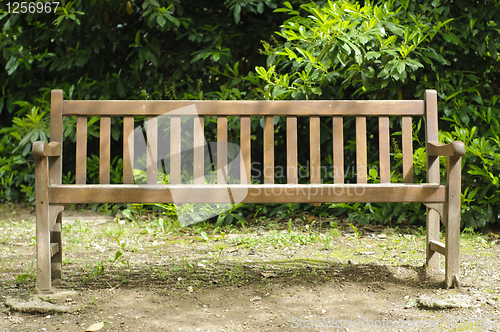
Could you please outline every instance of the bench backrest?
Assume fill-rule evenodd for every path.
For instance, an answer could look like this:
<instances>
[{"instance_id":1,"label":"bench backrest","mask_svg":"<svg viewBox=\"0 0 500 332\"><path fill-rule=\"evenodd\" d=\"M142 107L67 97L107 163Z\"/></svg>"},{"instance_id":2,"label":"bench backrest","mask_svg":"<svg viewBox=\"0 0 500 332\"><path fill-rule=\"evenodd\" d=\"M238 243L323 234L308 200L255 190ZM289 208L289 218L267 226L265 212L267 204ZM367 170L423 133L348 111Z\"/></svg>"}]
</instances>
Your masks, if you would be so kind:
<instances>
[{"instance_id":1,"label":"bench backrest","mask_svg":"<svg viewBox=\"0 0 500 332\"><path fill-rule=\"evenodd\" d=\"M378 116L379 122L380 183L390 183L390 141L389 116L401 116L403 173L403 183L413 183L412 117L425 116L426 141L438 141L437 97L435 90L426 90L425 100L347 101L326 100L322 101L132 101L103 101L63 100L62 90L53 90L51 105L51 141L63 142L63 116L77 116L76 141L76 184L85 184L87 168L87 117L100 116L100 151L99 178L101 184L110 184L111 128L110 116L123 117L123 183L133 184L133 145L134 117L146 116L148 120L147 133L148 154L147 184L157 184L157 161L158 134L154 119L168 112L170 119L170 184L181 183L181 111L175 113L184 107L196 106L197 116L193 116L193 121L198 121L203 129L203 116L217 116L217 142L221 144L217 156L217 165L225 165L227 161L227 146L221 143L227 142L227 116L240 117L241 177L242 182L250 184L251 158L251 116L263 116L264 183L274 183L274 116L286 116L286 131L287 183L298 183L297 142L297 116L310 117L310 183L321 183L320 132L320 117L332 117L333 127L333 155L334 183L344 183L344 149L343 116L356 116L356 153L357 183L367 183L367 141L366 116ZM203 149L195 149L193 158L195 183L203 184L204 160ZM428 157L428 183L439 183L439 160ZM62 158L58 158L51 167L49 181L53 184L61 184ZM203 142L203 131L194 131L194 142ZM220 167L217 172L217 183L225 183L223 171Z\"/></svg>"}]
</instances>

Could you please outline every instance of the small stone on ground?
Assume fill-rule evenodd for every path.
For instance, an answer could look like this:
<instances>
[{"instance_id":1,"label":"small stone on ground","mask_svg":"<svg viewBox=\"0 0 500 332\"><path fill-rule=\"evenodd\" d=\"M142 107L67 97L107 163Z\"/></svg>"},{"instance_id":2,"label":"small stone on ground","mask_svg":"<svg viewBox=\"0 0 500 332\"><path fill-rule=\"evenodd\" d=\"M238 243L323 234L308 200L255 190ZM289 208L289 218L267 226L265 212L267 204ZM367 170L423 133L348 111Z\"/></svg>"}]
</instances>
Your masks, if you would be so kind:
<instances>
[{"instance_id":1,"label":"small stone on ground","mask_svg":"<svg viewBox=\"0 0 500 332\"><path fill-rule=\"evenodd\" d=\"M417 301L420 306L423 307L437 309L462 308L471 308L471 299L467 297L459 295L447 294L445 295L431 295L433 296L424 295L420 296Z\"/></svg>"},{"instance_id":2,"label":"small stone on ground","mask_svg":"<svg viewBox=\"0 0 500 332\"><path fill-rule=\"evenodd\" d=\"M16 311L30 313L51 313L55 312L66 313L72 313L82 308L81 304L57 304L54 302L60 301L64 303L67 298L73 298L79 295L74 291L63 291L51 294L36 294L27 301L21 299L11 298L7 298L5 304L13 310Z\"/></svg>"}]
</instances>

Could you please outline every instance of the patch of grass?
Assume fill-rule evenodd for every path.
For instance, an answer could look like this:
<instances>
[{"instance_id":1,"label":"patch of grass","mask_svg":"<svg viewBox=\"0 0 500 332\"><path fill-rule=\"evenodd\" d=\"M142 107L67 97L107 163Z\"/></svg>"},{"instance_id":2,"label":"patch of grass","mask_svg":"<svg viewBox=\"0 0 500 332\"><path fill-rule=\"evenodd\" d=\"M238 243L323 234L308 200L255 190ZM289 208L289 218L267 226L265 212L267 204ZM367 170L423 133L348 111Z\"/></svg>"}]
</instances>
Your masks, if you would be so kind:
<instances>
[{"instance_id":1,"label":"patch of grass","mask_svg":"<svg viewBox=\"0 0 500 332\"><path fill-rule=\"evenodd\" d=\"M63 223L62 228L63 235L66 243L70 243L77 244L83 243L89 237L90 233L88 222L84 222L77 220L71 224L67 223Z\"/></svg>"},{"instance_id":2,"label":"patch of grass","mask_svg":"<svg viewBox=\"0 0 500 332\"><path fill-rule=\"evenodd\" d=\"M107 237L115 237L119 238L128 233L127 229L123 227L120 227L120 225L113 225L111 226L106 226L106 229L100 234L102 234Z\"/></svg>"},{"instance_id":3,"label":"patch of grass","mask_svg":"<svg viewBox=\"0 0 500 332\"><path fill-rule=\"evenodd\" d=\"M319 233L282 233L274 232L268 235L258 236L248 236L231 239L232 243L241 246L254 248L260 246L268 246L279 247L283 248L298 245L306 245L312 243L318 242L320 238Z\"/></svg>"},{"instance_id":4,"label":"patch of grass","mask_svg":"<svg viewBox=\"0 0 500 332\"><path fill-rule=\"evenodd\" d=\"M361 237L361 233L357 230L359 229L351 223L351 224L348 225L352 228L353 232L354 230L355 238L358 239Z\"/></svg>"},{"instance_id":5,"label":"patch of grass","mask_svg":"<svg viewBox=\"0 0 500 332\"><path fill-rule=\"evenodd\" d=\"M34 283L36 280L35 265L35 261L33 260L30 265L29 271L27 273L21 274L16 276L15 283L18 285L25 285L30 283Z\"/></svg>"},{"instance_id":6,"label":"patch of grass","mask_svg":"<svg viewBox=\"0 0 500 332\"><path fill-rule=\"evenodd\" d=\"M226 270L222 275L220 279L220 283L235 284L245 283L244 282L247 277L243 267L241 266L236 266L229 270Z\"/></svg>"},{"instance_id":7,"label":"patch of grass","mask_svg":"<svg viewBox=\"0 0 500 332\"><path fill-rule=\"evenodd\" d=\"M3 234L0 234L0 243L3 244L8 244L10 242L11 234L7 233Z\"/></svg>"},{"instance_id":8,"label":"patch of grass","mask_svg":"<svg viewBox=\"0 0 500 332\"><path fill-rule=\"evenodd\" d=\"M332 228L334 229L329 229L325 234L321 234L321 236L324 240L324 249L329 250L331 250L331 243L332 239L341 235L340 231L336 228Z\"/></svg>"},{"instance_id":9,"label":"patch of grass","mask_svg":"<svg viewBox=\"0 0 500 332\"><path fill-rule=\"evenodd\" d=\"M103 260L99 262L93 263L86 263L84 267L83 266L83 271L85 274L83 278L83 282L87 283L92 281L96 279L100 276L103 275L106 270L106 264Z\"/></svg>"}]
</instances>

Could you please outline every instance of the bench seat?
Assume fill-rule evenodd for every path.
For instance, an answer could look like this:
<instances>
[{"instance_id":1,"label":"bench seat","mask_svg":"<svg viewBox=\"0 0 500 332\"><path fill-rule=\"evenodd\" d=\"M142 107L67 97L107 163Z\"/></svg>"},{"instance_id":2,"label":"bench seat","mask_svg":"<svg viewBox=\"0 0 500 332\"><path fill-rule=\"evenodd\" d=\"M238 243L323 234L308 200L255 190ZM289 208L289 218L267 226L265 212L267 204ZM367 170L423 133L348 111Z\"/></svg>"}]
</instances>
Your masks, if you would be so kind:
<instances>
[{"instance_id":1,"label":"bench seat","mask_svg":"<svg viewBox=\"0 0 500 332\"><path fill-rule=\"evenodd\" d=\"M49 188L49 201L54 204L67 204L80 203L84 204L101 203L213 203L232 203L228 195L229 191L232 196L245 197L239 203L261 203L264 199L268 203L343 203L347 201L354 203L412 202L433 203L441 203L446 201L446 186L433 184L403 184L391 183L389 184L249 184L235 184L223 185L211 184L203 185L191 184L169 185L137 185L125 184L95 185L54 185Z\"/></svg>"}]
</instances>

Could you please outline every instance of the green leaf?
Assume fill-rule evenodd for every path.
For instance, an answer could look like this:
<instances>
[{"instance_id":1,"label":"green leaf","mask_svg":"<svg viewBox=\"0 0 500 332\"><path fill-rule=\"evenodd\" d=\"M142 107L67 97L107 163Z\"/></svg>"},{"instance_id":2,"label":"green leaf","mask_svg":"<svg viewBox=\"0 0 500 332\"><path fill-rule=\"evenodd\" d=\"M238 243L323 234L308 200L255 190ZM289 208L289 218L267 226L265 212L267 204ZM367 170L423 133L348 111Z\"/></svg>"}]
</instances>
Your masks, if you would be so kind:
<instances>
[{"instance_id":1,"label":"green leaf","mask_svg":"<svg viewBox=\"0 0 500 332\"><path fill-rule=\"evenodd\" d=\"M166 20L164 16L160 15L158 15L157 18L157 23L158 23L160 27L164 27L164 26L166 22Z\"/></svg>"},{"instance_id":2,"label":"green leaf","mask_svg":"<svg viewBox=\"0 0 500 332\"><path fill-rule=\"evenodd\" d=\"M477 76L472 74L466 74L465 77L466 77L470 80L474 82L477 82L481 79Z\"/></svg>"},{"instance_id":3,"label":"green leaf","mask_svg":"<svg viewBox=\"0 0 500 332\"><path fill-rule=\"evenodd\" d=\"M371 85L369 80L365 73L363 72L361 72L361 78L363 86L368 89Z\"/></svg>"},{"instance_id":4,"label":"green leaf","mask_svg":"<svg viewBox=\"0 0 500 332\"><path fill-rule=\"evenodd\" d=\"M355 61L359 64L363 63L362 62L362 55L361 51L358 47L348 40L344 40L350 47L350 48L354 50L355 54Z\"/></svg>"},{"instance_id":5,"label":"green leaf","mask_svg":"<svg viewBox=\"0 0 500 332\"><path fill-rule=\"evenodd\" d=\"M257 11L260 15L261 14L264 12L264 6L263 2L259 2L257 5Z\"/></svg>"},{"instance_id":6,"label":"green leaf","mask_svg":"<svg viewBox=\"0 0 500 332\"><path fill-rule=\"evenodd\" d=\"M138 30L135 37L135 45L138 46L140 45L140 36L141 30Z\"/></svg>"},{"instance_id":7,"label":"green leaf","mask_svg":"<svg viewBox=\"0 0 500 332\"><path fill-rule=\"evenodd\" d=\"M231 213L231 215L228 215L225 219L225 224L227 225L231 225L234 219L234 217Z\"/></svg>"},{"instance_id":8,"label":"green leaf","mask_svg":"<svg viewBox=\"0 0 500 332\"><path fill-rule=\"evenodd\" d=\"M244 217L237 214L235 214L234 217L239 221L242 223L246 223L247 222L245 218Z\"/></svg>"},{"instance_id":9,"label":"green leaf","mask_svg":"<svg viewBox=\"0 0 500 332\"><path fill-rule=\"evenodd\" d=\"M125 90L122 82L120 81L118 81L117 84L117 92L120 97L124 97L125 95Z\"/></svg>"},{"instance_id":10,"label":"green leaf","mask_svg":"<svg viewBox=\"0 0 500 332\"><path fill-rule=\"evenodd\" d=\"M26 145L25 145L23 150L22 155L25 156L29 154L31 150L31 146L32 145L28 144Z\"/></svg>"},{"instance_id":11,"label":"green leaf","mask_svg":"<svg viewBox=\"0 0 500 332\"><path fill-rule=\"evenodd\" d=\"M223 215L219 215L217 219L217 221L215 225L215 227L219 227L223 224L224 220L225 219Z\"/></svg>"},{"instance_id":12,"label":"green leaf","mask_svg":"<svg viewBox=\"0 0 500 332\"><path fill-rule=\"evenodd\" d=\"M284 87L279 86L275 86L273 89L272 95L275 99L287 91L286 90Z\"/></svg>"},{"instance_id":13,"label":"green leaf","mask_svg":"<svg viewBox=\"0 0 500 332\"><path fill-rule=\"evenodd\" d=\"M391 32L399 36L403 36L404 31L400 28L396 26L397 25L391 22L384 22L384 23Z\"/></svg>"},{"instance_id":14,"label":"green leaf","mask_svg":"<svg viewBox=\"0 0 500 332\"><path fill-rule=\"evenodd\" d=\"M312 87L311 90L314 94L319 95L323 94L322 93L322 91L320 87Z\"/></svg>"},{"instance_id":15,"label":"green leaf","mask_svg":"<svg viewBox=\"0 0 500 332\"><path fill-rule=\"evenodd\" d=\"M239 61L237 61L234 66L233 70L232 70L234 75L237 77L239 76Z\"/></svg>"},{"instance_id":16,"label":"green leaf","mask_svg":"<svg viewBox=\"0 0 500 332\"><path fill-rule=\"evenodd\" d=\"M235 23L238 24L240 20L241 6L240 4L236 4L233 10L233 14Z\"/></svg>"},{"instance_id":17,"label":"green leaf","mask_svg":"<svg viewBox=\"0 0 500 332\"><path fill-rule=\"evenodd\" d=\"M448 33L443 33L443 38L448 42L452 43L456 45L458 45L460 41L458 37L454 34L451 32L446 32Z\"/></svg>"},{"instance_id":18,"label":"green leaf","mask_svg":"<svg viewBox=\"0 0 500 332\"><path fill-rule=\"evenodd\" d=\"M488 107L486 113L486 118L488 123L490 123L492 118L492 108L490 107ZM1 104L0 106L0 113L1 111Z\"/></svg>"},{"instance_id":19,"label":"green leaf","mask_svg":"<svg viewBox=\"0 0 500 332\"><path fill-rule=\"evenodd\" d=\"M190 63L193 63L197 61L205 58L204 56L208 53L205 51L199 51L194 53L192 53L196 55L191 59Z\"/></svg>"},{"instance_id":20,"label":"green leaf","mask_svg":"<svg viewBox=\"0 0 500 332\"><path fill-rule=\"evenodd\" d=\"M479 44L477 48L478 52L480 55L484 55L486 51L486 43L487 42L483 41L480 43Z\"/></svg>"},{"instance_id":21,"label":"green leaf","mask_svg":"<svg viewBox=\"0 0 500 332\"><path fill-rule=\"evenodd\" d=\"M173 16L169 14L165 14L165 15L169 21L170 21L177 27L181 26L180 25L180 23L179 19L178 19Z\"/></svg>"},{"instance_id":22,"label":"green leaf","mask_svg":"<svg viewBox=\"0 0 500 332\"><path fill-rule=\"evenodd\" d=\"M203 239L208 242L210 242L210 240L207 235L205 231L201 231L200 234Z\"/></svg>"},{"instance_id":23,"label":"green leaf","mask_svg":"<svg viewBox=\"0 0 500 332\"><path fill-rule=\"evenodd\" d=\"M462 92L460 91L455 91L455 92L445 98L445 101L447 101L454 97L460 93Z\"/></svg>"},{"instance_id":24,"label":"green leaf","mask_svg":"<svg viewBox=\"0 0 500 332\"><path fill-rule=\"evenodd\" d=\"M158 59L154 53L150 51L149 54L149 59L154 66L158 66Z\"/></svg>"},{"instance_id":25,"label":"green leaf","mask_svg":"<svg viewBox=\"0 0 500 332\"><path fill-rule=\"evenodd\" d=\"M120 251L117 251L115 254L115 256L113 262L115 262L124 254Z\"/></svg>"},{"instance_id":26,"label":"green leaf","mask_svg":"<svg viewBox=\"0 0 500 332\"><path fill-rule=\"evenodd\" d=\"M397 70L401 75L405 70L405 65L406 65L404 61L402 59L397 65Z\"/></svg>"},{"instance_id":27,"label":"green leaf","mask_svg":"<svg viewBox=\"0 0 500 332\"><path fill-rule=\"evenodd\" d=\"M424 67L421 63L417 61L412 59L406 58L405 61L408 66L410 66L413 71L417 70L419 67L422 68Z\"/></svg>"},{"instance_id":28,"label":"green leaf","mask_svg":"<svg viewBox=\"0 0 500 332\"><path fill-rule=\"evenodd\" d=\"M373 58L377 59L380 58L381 54L378 52L372 51L370 51L366 53L366 56L367 60L371 60Z\"/></svg>"},{"instance_id":29,"label":"green leaf","mask_svg":"<svg viewBox=\"0 0 500 332\"><path fill-rule=\"evenodd\" d=\"M20 62L18 60L15 56L11 56L5 67L5 68L7 71L9 76L14 73L18 66Z\"/></svg>"},{"instance_id":30,"label":"green leaf","mask_svg":"<svg viewBox=\"0 0 500 332\"><path fill-rule=\"evenodd\" d=\"M477 103L483 106L484 105L483 102L482 98L478 95L477 94L473 94L472 96L471 94L471 99L475 101Z\"/></svg>"},{"instance_id":31,"label":"green leaf","mask_svg":"<svg viewBox=\"0 0 500 332\"><path fill-rule=\"evenodd\" d=\"M484 170L473 164L472 164L468 167L472 168L466 173L473 175L477 175L482 176L486 178L488 177L488 175Z\"/></svg>"},{"instance_id":32,"label":"green leaf","mask_svg":"<svg viewBox=\"0 0 500 332\"><path fill-rule=\"evenodd\" d=\"M497 51L497 45L493 40L489 40L488 43L488 48L490 55L493 59L495 61L497 61L498 54Z\"/></svg>"},{"instance_id":33,"label":"green leaf","mask_svg":"<svg viewBox=\"0 0 500 332\"><path fill-rule=\"evenodd\" d=\"M464 124L468 124L470 120L470 118L468 114L462 110L459 111L459 116L461 120Z\"/></svg>"},{"instance_id":34,"label":"green leaf","mask_svg":"<svg viewBox=\"0 0 500 332\"><path fill-rule=\"evenodd\" d=\"M218 52L214 52L211 56L211 60L214 62L218 62L220 58L220 53Z\"/></svg>"}]
</instances>

